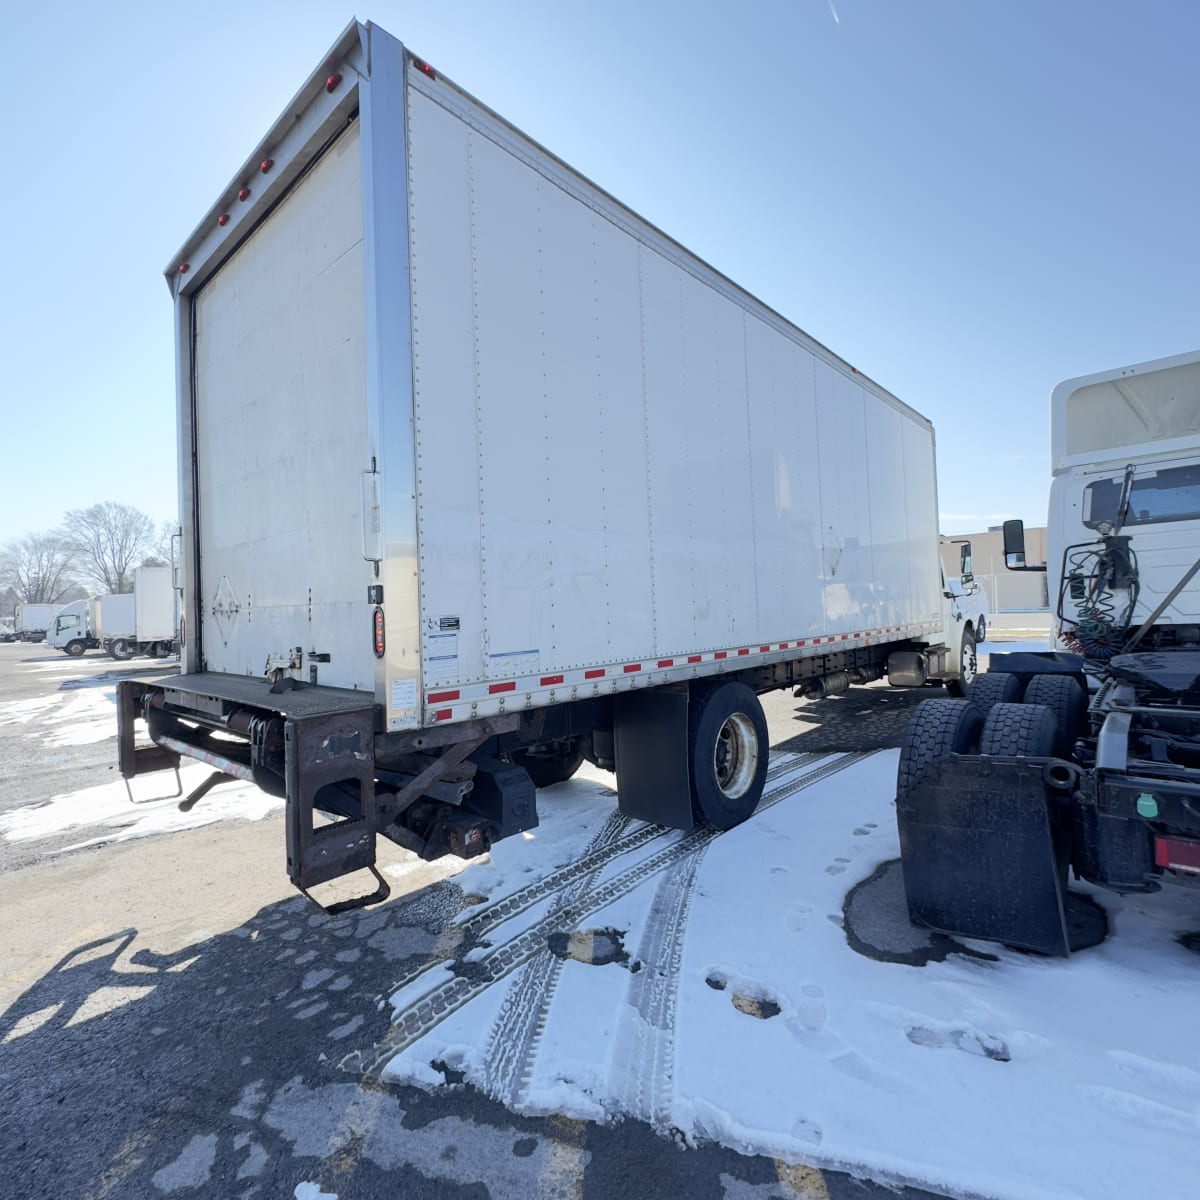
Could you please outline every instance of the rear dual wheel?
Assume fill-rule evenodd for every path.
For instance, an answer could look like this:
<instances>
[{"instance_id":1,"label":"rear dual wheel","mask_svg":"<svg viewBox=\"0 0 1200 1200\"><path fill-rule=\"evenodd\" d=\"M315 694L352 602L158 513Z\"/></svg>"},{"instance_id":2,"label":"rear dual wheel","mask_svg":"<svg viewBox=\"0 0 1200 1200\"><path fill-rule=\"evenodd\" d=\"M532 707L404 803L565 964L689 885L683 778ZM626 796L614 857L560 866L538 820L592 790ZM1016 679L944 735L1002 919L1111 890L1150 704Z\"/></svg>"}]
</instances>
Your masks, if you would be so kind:
<instances>
[{"instance_id":1,"label":"rear dual wheel","mask_svg":"<svg viewBox=\"0 0 1200 1200\"><path fill-rule=\"evenodd\" d=\"M766 719L756 694L744 684L727 680L694 689L689 702L689 770L694 819L720 830L727 830L750 818L763 792L768 764L769 742Z\"/></svg>"},{"instance_id":2,"label":"rear dual wheel","mask_svg":"<svg viewBox=\"0 0 1200 1200\"><path fill-rule=\"evenodd\" d=\"M983 719L971 701L948 699L925 700L915 708L902 741L897 777L897 796L906 793L922 772L933 763L954 754L971 754L977 750Z\"/></svg>"}]
</instances>

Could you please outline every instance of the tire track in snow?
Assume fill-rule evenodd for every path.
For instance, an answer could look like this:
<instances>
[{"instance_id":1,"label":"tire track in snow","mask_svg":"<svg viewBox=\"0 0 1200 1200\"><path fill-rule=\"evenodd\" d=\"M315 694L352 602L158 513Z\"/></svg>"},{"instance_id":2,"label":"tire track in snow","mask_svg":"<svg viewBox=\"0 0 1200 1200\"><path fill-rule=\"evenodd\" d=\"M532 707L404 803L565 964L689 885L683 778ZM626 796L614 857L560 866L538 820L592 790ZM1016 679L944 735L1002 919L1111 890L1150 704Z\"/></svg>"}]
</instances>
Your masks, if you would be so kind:
<instances>
[{"instance_id":1,"label":"tire track in snow","mask_svg":"<svg viewBox=\"0 0 1200 1200\"><path fill-rule=\"evenodd\" d=\"M551 933L569 931L578 921L623 897L646 881L707 847L720 832L710 828L696 829L630 867L598 887L564 903L520 933L474 962L471 977L458 976L427 989L396 1016L391 1030L376 1048L375 1058L365 1073L368 1078L379 1079L389 1061L419 1040L482 991L544 952ZM828 758L817 768L785 783L759 803L759 813L788 797L871 756L875 751L856 751ZM682 926L674 939L666 938L674 956L682 951L673 948L682 943ZM671 998L667 1003L673 1015L675 978L668 975ZM573 883L581 873L565 867L557 876L568 876ZM414 974L414 979L442 964L427 964ZM490 907L489 914L504 910L506 901ZM538 1003L539 1025L544 1026L544 1007ZM610 857L616 857L615 851L621 842L610 848ZM539 889L540 883L522 891ZM581 862L596 855L585 855ZM497 924L507 916L492 921Z\"/></svg>"},{"instance_id":2,"label":"tire track in snow","mask_svg":"<svg viewBox=\"0 0 1200 1200\"><path fill-rule=\"evenodd\" d=\"M615 1089L622 1112L660 1128L668 1124L673 1089L674 1037L678 978L695 877L708 849L707 844L670 870L658 885L637 955L643 968L629 978L628 1007L618 1027L613 1062L616 1073Z\"/></svg>"},{"instance_id":3,"label":"tire track in snow","mask_svg":"<svg viewBox=\"0 0 1200 1200\"><path fill-rule=\"evenodd\" d=\"M564 960L546 949L524 966L511 986L494 1024L488 1047L485 1075L487 1091L509 1105L519 1104L529 1084ZM766 782L771 782L825 756L814 752L796 755L784 755L767 771ZM599 875L604 864L600 864L579 881L570 885L555 899L555 911L586 893ZM588 854L616 841L616 834L605 840L606 826L588 848ZM696 867L704 851L699 851L694 859ZM694 867L690 870L689 879L696 873Z\"/></svg>"},{"instance_id":4,"label":"tire track in snow","mask_svg":"<svg viewBox=\"0 0 1200 1200\"><path fill-rule=\"evenodd\" d=\"M645 825L621 837L636 821L616 811L608 819L587 850L571 863L504 897L480 908L459 926L462 943L472 947L489 932L549 897L563 891L581 879L594 879L597 873L618 857L658 840L670 840L678 831L655 825ZM768 783L811 763L831 757L827 754L806 753L787 756L767 772ZM390 990L391 995L412 983L428 971L449 960L453 955L447 954L435 960L418 964L394 981ZM601 845L601 838L609 831L612 835ZM767 801L765 795L758 812Z\"/></svg>"}]
</instances>

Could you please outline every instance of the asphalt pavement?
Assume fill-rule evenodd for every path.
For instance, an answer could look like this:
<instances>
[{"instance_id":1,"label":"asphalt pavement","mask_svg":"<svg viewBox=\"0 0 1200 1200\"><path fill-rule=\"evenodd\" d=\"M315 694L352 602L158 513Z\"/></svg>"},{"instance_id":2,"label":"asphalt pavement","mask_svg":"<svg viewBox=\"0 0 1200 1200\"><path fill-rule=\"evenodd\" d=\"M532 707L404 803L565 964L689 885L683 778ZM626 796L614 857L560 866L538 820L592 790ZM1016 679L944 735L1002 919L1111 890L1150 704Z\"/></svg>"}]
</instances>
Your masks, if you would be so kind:
<instances>
[{"instance_id":1,"label":"asphalt pavement","mask_svg":"<svg viewBox=\"0 0 1200 1200\"><path fill-rule=\"evenodd\" d=\"M284 871L281 815L62 853L66 835L0 847L0 1169L13 1194L27 1198L290 1197L306 1182L344 1200L381 1197L626 1197L687 1195L696 1198L843 1200L885 1196L916 1200L933 1193L866 1183L840 1173L694 1144L630 1119L606 1124L517 1115L449 1075L445 1086L424 1091L369 1082L362 1069L389 1028L387 994L406 971L454 955L457 915L471 899L455 880L434 882L417 867L386 904L330 918L291 890ZM0 813L114 778L115 740L48 746L36 723L6 719L58 692L111 685L114 677L171 669L147 660L118 665L98 657L60 662L39 647L4 645L0 658ZM800 752L896 745L909 710L922 696L876 685L813 704L777 692L766 703L773 744ZM401 862L406 853L385 844L380 859Z\"/></svg>"}]
</instances>

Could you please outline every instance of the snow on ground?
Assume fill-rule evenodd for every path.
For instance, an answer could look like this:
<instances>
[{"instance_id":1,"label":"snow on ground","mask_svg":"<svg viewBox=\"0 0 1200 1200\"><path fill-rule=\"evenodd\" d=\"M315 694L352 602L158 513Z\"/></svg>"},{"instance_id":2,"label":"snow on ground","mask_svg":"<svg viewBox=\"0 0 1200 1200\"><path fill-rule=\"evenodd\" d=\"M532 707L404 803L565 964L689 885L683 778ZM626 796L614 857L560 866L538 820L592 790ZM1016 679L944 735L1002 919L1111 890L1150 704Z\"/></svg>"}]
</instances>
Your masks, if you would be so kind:
<instances>
[{"instance_id":1,"label":"snow on ground","mask_svg":"<svg viewBox=\"0 0 1200 1200\"><path fill-rule=\"evenodd\" d=\"M12 841L27 841L76 829L89 834L83 840L60 848L58 852L203 826L231 818L259 820L281 807L283 802L248 784L222 784L209 791L189 812L180 811L173 774L162 772L131 782L136 802L132 804L124 781L119 778L108 784L53 796L42 804L27 805L0 815L0 835ZM210 775L213 768L198 763L179 770L184 797Z\"/></svg>"},{"instance_id":2,"label":"snow on ground","mask_svg":"<svg viewBox=\"0 0 1200 1200\"><path fill-rule=\"evenodd\" d=\"M57 691L43 696L0 703L0 726L29 726L47 746L76 746L102 741L116 735L115 681L101 676L94 679L66 679Z\"/></svg>"},{"instance_id":3,"label":"snow on ground","mask_svg":"<svg viewBox=\"0 0 1200 1200\"><path fill-rule=\"evenodd\" d=\"M394 1054L383 1077L439 1087L451 1071L523 1112L606 1120L635 1115L683 1136L932 1188L1016 1200L1121 1200L1140 1195L1172 1195L1200 1169L1200 1046L1191 1026L1200 959L1176 938L1200 926L1196 894L1171 884L1158 896L1126 898L1098 893L1113 930L1103 945L1060 961L977 944L990 958L955 953L920 968L867 958L850 947L842 922L846 892L899 854L893 803L897 751L874 754L761 809L749 823L700 845L591 912L577 897L615 882L626 869L685 841L680 833L655 836L564 891L577 898L564 923L574 933L512 970L500 958L563 900L548 898L490 930L464 958L474 969L437 967L404 984L391 1000L399 1023L419 1021L418 1004L435 986L458 990L449 1017ZM611 838L612 795L597 772L542 795L543 823L530 840L502 842L488 865L460 875L460 886L487 899L462 915L468 931L492 903ZM767 798L816 765L777 754ZM633 822L619 836L647 828Z\"/></svg>"}]
</instances>

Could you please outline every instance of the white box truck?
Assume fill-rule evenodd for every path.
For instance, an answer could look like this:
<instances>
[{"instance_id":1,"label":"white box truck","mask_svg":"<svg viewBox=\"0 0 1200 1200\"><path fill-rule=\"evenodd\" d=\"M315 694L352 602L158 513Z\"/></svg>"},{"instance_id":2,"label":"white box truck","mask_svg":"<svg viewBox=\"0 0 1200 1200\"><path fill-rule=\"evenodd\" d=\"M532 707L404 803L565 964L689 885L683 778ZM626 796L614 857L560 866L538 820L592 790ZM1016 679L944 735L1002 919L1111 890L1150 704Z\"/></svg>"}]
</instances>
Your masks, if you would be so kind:
<instances>
[{"instance_id":1,"label":"white box truck","mask_svg":"<svg viewBox=\"0 0 1200 1200\"><path fill-rule=\"evenodd\" d=\"M15 610L14 629L16 640L28 642L42 642L53 624L55 618L64 606L55 604L40 604L30 603L17 605Z\"/></svg>"},{"instance_id":2,"label":"white box truck","mask_svg":"<svg viewBox=\"0 0 1200 1200\"><path fill-rule=\"evenodd\" d=\"M1104 921L1075 919L1088 913L1066 889L1068 870L1100 887L1123 893L1156 892L1168 876L1200 882L1200 442L1200 351L1067 380L1051 395L1052 465L1045 566L1026 564L1022 522L1005 523L1006 564L1010 569L1046 571L1055 620L1052 652L991 654L988 671L974 682L969 701L937 700L918 706L906 735L899 765L897 807L909 911L914 922L942 931L1062 955L1103 938Z\"/></svg>"},{"instance_id":3,"label":"white box truck","mask_svg":"<svg viewBox=\"0 0 1200 1200\"><path fill-rule=\"evenodd\" d=\"M220 196L166 271L176 307L184 613L181 675L120 686L120 766L127 779L190 756L287 798L288 873L301 889L373 863L377 832L428 857L451 851L469 857L536 822L534 788L566 779L584 759L616 771L622 811L670 827L731 826L751 815L763 788L769 743L757 693L787 686L815 695L885 676L900 684L959 683L975 669L969 630L946 617L939 563L933 429L927 420L516 130L377 27L352 23ZM314 829L314 808L339 820ZM134 743L142 719L153 745Z\"/></svg>"},{"instance_id":4,"label":"white box truck","mask_svg":"<svg viewBox=\"0 0 1200 1200\"><path fill-rule=\"evenodd\" d=\"M79 657L89 649L99 649L100 642L96 634L95 614L99 597L80 599L67 605L57 614L47 634L46 643L49 648L60 649L70 657Z\"/></svg>"},{"instance_id":5,"label":"white box truck","mask_svg":"<svg viewBox=\"0 0 1200 1200\"><path fill-rule=\"evenodd\" d=\"M176 647L178 603L170 566L144 566L134 569L133 592L121 597L106 597L101 609L100 641L105 651L117 660L126 660L136 655L162 656L173 653Z\"/></svg>"}]
</instances>

